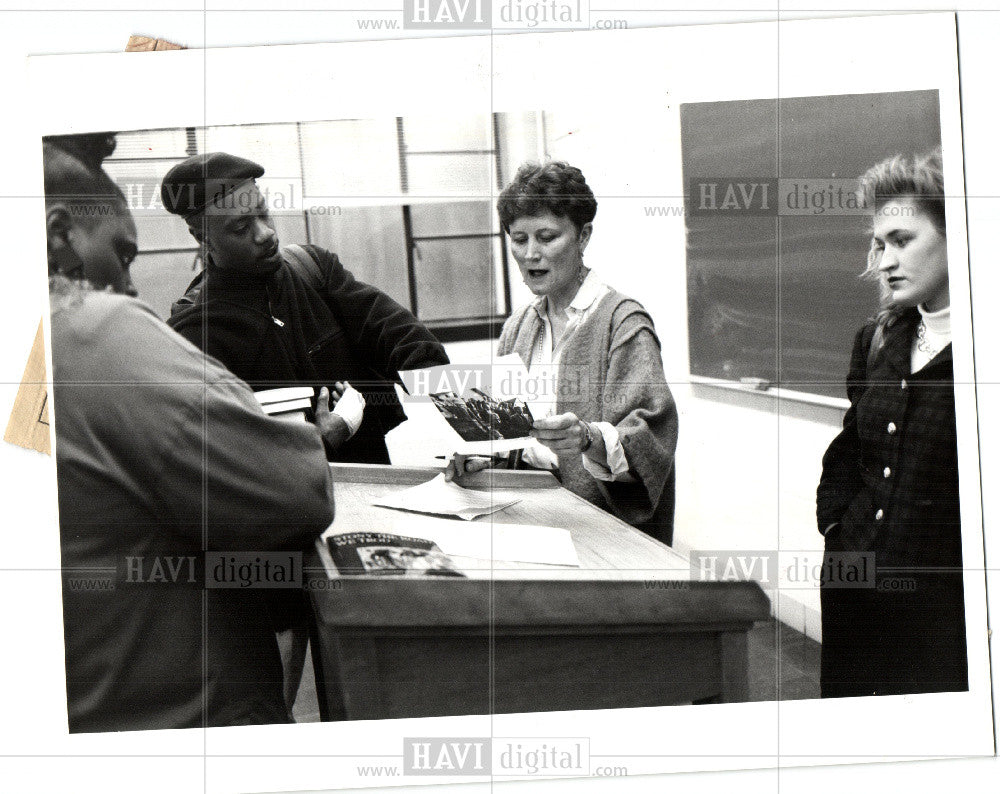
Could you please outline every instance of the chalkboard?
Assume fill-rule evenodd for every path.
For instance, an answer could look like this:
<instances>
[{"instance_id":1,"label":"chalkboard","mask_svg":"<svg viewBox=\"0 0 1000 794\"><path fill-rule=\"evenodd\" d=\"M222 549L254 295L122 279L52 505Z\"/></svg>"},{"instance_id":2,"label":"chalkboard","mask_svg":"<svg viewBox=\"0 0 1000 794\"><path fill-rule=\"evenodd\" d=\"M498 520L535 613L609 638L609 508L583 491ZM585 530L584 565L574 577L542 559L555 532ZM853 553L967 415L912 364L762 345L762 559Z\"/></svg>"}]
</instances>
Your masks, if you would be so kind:
<instances>
[{"instance_id":1,"label":"chalkboard","mask_svg":"<svg viewBox=\"0 0 1000 794\"><path fill-rule=\"evenodd\" d=\"M888 93L693 103L681 104L682 153L686 195L688 307L691 373L698 376L735 381L756 380L786 389L841 398L855 331L877 310L877 288L872 282L860 280L870 241L870 213L855 211L844 199L859 175L889 155L921 153L940 144L939 104L937 90ZM816 214L789 214L788 179L803 187L803 207L807 193L822 194Z\"/></svg>"}]
</instances>

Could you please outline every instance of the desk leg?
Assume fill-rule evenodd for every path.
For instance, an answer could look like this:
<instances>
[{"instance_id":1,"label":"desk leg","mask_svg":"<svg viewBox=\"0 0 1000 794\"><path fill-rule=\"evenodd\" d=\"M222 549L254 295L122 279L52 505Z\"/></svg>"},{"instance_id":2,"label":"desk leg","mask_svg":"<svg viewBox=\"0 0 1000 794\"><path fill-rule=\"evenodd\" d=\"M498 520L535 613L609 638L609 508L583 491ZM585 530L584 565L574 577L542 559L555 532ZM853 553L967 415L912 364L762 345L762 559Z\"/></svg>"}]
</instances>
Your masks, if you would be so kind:
<instances>
[{"instance_id":1,"label":"desk leg","mask_svg":"<svg viewBox=\"0 0 1000 794\"><path fill-rule=\"evenodd\" d=\"M379 678L379 669L372 641L365 638L319 631L317 623L313 620L311 637L317 692L320 705L320 717L322 721L338 721L358 719L380 719L392 716L387 710L382 688L383 683Z\"/></svg>"},{"instance_id":2,"label":"desk leg","mask_svg":"<svg viewBox=\"0 0 1000 794\"><path fill-rule=\"evenodd\" d=\"M331 662L329 654L324 652L314 613L311 611L309 622L310 638L309 644L311 651L314 671L316 691L319 708L320 720L324 722L344 719L344 713L337 713L332 709L328 696L329 686L337 687L336 677L328 678L326 664Z\"/></svg>"},{"instance_id":3,"label":"desk leg","mask_svg":"<svg viewBox=\"0 0 1000 794\"><path fill-rule=\"evenodd\" d=\"M715 644L720 676L718 693L708 697L692 700L693 705L746 702L749 696L748 641L747 631L722 631L715 634Z\"/></svg>"},{"instance_id":4,"label":"desk leg","mask_svg":"<svg viewBox=\"0 0 1000 794\"><path fill-rule=\"evenodd\" d=\"M718 636L718 642L721 662L722 686L720 701L724 703L746 702L749 696L748 675L748 637L746 631L721 632Z\"/></svg>"}]
</instances>

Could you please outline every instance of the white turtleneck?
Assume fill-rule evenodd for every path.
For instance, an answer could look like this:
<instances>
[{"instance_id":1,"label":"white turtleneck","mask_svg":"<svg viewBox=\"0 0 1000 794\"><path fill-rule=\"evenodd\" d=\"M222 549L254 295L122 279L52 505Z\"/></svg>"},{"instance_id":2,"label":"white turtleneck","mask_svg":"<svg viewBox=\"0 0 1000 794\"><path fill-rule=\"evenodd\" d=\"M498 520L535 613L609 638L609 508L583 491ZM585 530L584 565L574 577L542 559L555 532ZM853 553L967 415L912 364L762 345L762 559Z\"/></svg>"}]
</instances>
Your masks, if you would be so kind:
<instances>
[{"instance_id":1,"label":"white turtleneck","mask_svg":"<svg viewBox=\"0 0 1000 794\"><path fill-rule=\"evenodd\" d=\"M920 349L919 329L914 339L911 351L911 371L915 372L922 368L939 352L951 342L950 305L934 312L927 311L923 305L918 305L924 328L923 341L923 350Z\"/></svg>"}]
</instances>

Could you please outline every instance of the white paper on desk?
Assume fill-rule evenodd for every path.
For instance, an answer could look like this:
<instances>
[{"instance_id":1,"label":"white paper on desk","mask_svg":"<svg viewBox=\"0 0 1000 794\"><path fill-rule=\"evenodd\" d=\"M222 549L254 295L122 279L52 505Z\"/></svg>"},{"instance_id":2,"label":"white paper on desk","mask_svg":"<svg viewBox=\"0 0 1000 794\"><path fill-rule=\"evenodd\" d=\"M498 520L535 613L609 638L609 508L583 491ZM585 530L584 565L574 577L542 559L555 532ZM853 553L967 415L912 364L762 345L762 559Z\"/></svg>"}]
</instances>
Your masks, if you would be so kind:
<instances>
[{"instance_id":1,"label":"white paper on desk","mask_svg":"<svg viewBox=\"0 0 1000 794\"><path fill-rule=\"evenodd\" d=\"M467 520L496 512L521 500L515 499L496 501L491 492L480 492L464 488L452 482L446 482L442 473L426 483L395 493L373 503L373 505L436 515L454 515Z\"/></svg>"},{"instance_id":2,"label":"white paper on desk","mask_svg":"<svg viewBox=\"0 0 1000 794\"><path fill-rule=\"evenodd\" d=\"M433 541L448 555L488 560L580 567L579 559L569 531L562 528L521 524L465 523L427 516L414 516L402 534Z\"/></svg>"}]
</instances>

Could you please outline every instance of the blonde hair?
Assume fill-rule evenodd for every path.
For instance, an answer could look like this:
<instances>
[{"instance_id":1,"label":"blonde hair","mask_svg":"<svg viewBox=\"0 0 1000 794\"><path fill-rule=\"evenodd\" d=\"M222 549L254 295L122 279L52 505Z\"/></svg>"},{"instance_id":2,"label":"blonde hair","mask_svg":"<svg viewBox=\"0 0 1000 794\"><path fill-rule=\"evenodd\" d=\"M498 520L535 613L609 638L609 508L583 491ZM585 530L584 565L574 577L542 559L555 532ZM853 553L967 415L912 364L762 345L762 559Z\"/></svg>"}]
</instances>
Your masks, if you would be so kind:
<instances>
[{"instance_id":1,"label":"blonde hair","mask_svg":"<svg viewBox=\"0 0 1000 794\"><path fill-rule=\"evenodd\" d=\"M858 197L861 203L875 211L890 201L898 199L910 199L919 210L927 215L942 236L946 236L946 229L942 154L939 146L927 152L910 157L897 154L880 162L866 171L859 179ZM876 282L879 286L879 310L875 317L876 327L871 346L870 363L884 344L886 331L903 314L904 309L895 305L892 300L892 293L879 271L881 255L873 238L862 277Z\"/></svg>"}]
</instances>

